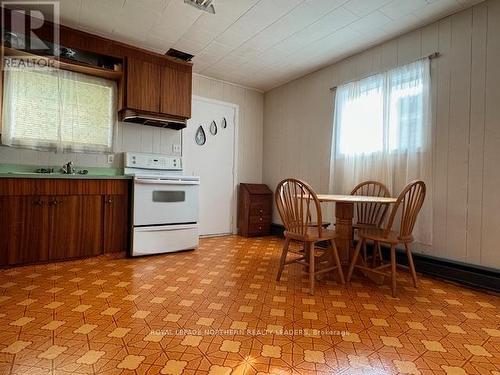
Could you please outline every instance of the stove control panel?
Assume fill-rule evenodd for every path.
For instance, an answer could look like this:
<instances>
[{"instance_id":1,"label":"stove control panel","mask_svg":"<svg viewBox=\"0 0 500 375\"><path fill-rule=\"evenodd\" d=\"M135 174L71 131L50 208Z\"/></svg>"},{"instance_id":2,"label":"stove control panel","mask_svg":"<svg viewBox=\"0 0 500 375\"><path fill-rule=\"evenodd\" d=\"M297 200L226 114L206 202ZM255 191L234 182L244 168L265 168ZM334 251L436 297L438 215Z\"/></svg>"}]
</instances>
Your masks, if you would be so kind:
<instances>
[{"instance_id":1,"label":"stove control panel","mask_svg":"<svg viewBox=\"0 0 500 375\"><path fill-rule=\"evenodd\" d=\"M171 157L163 155L156 154L134 153L125 153L124 162L124 167L127 168L152 169L157 170L166 170L175 171L182 170L182 158L178 157Z\"/></svg>"}]
</instances>

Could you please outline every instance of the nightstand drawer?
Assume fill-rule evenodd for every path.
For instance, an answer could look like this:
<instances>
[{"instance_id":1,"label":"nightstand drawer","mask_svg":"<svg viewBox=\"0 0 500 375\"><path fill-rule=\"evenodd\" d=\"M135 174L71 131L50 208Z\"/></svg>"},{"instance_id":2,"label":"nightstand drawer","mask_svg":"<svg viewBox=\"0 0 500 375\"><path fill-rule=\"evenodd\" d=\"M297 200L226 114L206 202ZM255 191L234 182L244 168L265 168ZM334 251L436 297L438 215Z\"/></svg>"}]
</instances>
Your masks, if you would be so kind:
<instances>
[{"instance_id":1,"label":"nightstand drawer","mask_svg":"<svg viewBox=\"0 0 500 375\"><path fill-rule=\"evenodd\" d=\"M248 230L249 235L257 236L260 235L268 235L270 232L270 223L266 224L249 224L249 232Z\"/></svg>"},{"instance_id":2,"label":"nightstand drawer","mask_svg":"<svg viewBox=\"0 0 500 375\"><path fill-rule=\"evenodd\" d=\"M252 224L270 224L271 222L271 216L269 215L263 216L265 215L253 215L249 217L249 223Z\"/></svg>"},{"instance_id":3,"label":"nightstand drawer","mask_svg":"<svg viewBox=\"0 0 500 375\"><path fill-rule=\"evenodd\" d=\"M272 211L268 204L264 205L256 204L252 204L251 203L249 212L250 216L271 216Z\"/></svg>"}]
</instances>

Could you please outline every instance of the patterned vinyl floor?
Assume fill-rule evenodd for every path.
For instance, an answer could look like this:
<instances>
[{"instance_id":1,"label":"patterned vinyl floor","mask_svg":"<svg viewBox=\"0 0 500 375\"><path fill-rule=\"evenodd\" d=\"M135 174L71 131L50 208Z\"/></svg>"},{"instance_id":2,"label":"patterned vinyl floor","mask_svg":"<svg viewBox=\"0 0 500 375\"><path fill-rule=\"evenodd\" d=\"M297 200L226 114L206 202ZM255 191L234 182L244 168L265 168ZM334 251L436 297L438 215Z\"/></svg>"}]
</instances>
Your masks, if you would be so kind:
<instances>
[{"instance_id":1,"label":"patterned vinyl floor","mask_svg":"<svg viewBox=\"0 0 500 375\"><path fill-rule=\"evenodd\" d=\"M398 282L398 297L393 299L386 285L378 286L358 274L350 285L341 286L332 281L320 281L314 297L308 294L307 279L298 265L288 266L280 283L275 278L282 241L274 237L251 239L230 236L203 240L197 251L130 259L104 257L46 265L14 268L0 271L0 374L250 374L263 373L286 374L461 374L500 375L500 298L420 276L420 288L416 291L403 271Z\"/></svg>"}]
</instances>

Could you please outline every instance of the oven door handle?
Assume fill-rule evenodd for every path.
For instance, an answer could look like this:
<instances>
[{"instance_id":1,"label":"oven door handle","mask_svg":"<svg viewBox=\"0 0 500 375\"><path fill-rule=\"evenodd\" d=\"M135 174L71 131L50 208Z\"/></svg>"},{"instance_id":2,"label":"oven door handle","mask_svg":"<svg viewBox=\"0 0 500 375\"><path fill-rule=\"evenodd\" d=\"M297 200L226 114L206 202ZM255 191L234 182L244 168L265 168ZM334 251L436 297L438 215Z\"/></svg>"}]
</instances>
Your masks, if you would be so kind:
<instances>
[{"instance_id":1,"label":"oven door handle","mask_svg":"<svg viewBox=\"0 0 500 375\"><path fill-rule=\"evenodd\" d=\"M141 184L146 184L167 185L198 185L201 183L198 181L178 180L171 180L151 179L141 179L137 178L139 179L135 179L135 182Z\"/></svg>"}]
</instances>

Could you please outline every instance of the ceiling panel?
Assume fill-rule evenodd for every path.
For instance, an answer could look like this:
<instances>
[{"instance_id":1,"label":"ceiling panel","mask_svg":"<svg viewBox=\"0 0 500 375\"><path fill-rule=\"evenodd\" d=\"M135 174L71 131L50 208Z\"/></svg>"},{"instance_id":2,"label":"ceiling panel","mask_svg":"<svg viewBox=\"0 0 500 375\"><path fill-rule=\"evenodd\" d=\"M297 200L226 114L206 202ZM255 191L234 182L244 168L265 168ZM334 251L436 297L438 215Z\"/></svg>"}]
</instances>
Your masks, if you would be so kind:
<instances>
[{"instance_id":1,"label":"ceiling panel","mask_svg":"<svg viewBox=\"0 0 500 375\"><path fill-rule=\"evenodd\" d=\"M178 0L63 0L61 4L61 20L63 24L109 37L163 54L171 47L196 55L193 60L195 72L216 78L254 87L265 91L388 39L480 2L482 0L214 0L216 15L205 13Z\"/></svg>"},{"instance_id":2,"label":"ceiling panel","mask_svg":"<svg viewBox=\"0 0 500 375\"><path fill-rule=\"evenodd\" d=\"M391 2L393 0L349 0L344 6L346 9L360 17L363 17L385 5Z\"/></svg>"},{"instance_id":3,"label":"ceiling panel","mask_svg":"<svg viewBox=\"0 0 500 375\"><path fill-rule=\"evenodd\" d=\"M394 20L408 15L412 13L429 5L429 3L425 0L394 0L379 9L380 11L389 17ZM438 0L436 1L442 1Z\"/></svg>"},{"instance_id":4,"label":"ceiling panel","mask_svg":"<svg viewBox=\"0 0 500 375\"><path fill-rule=\"evenodd\" d=\"M287 50L291 53L301 49L339 30L353 22L358 18L356 16L345 9L341 8L337 8L299 32L284 40L276 45L276 48L285 51Z\"/></svg>"},{"instance_id":5,"label":"ceiling panel","mask_svg":"<svg viewBox=\"0 0 500 375\"><path fill-rule=\"evenodd\" d=\"M78 19L78 25L85 30L96 31L104 35L112 34L113 28L113 22L115 15L113 7L109 6L104 2L100 2L95 0L82 1Z\"/></svg>"},{"instance_id":6,"label":"ceiling panel","mask_svg":"<svg viewBox=\"0 0 500 375\"><path fill-rule=\"evenodd\" d=\"M369 34L377 30L381 30L385 25L391 23L391 19L383 13L379 11L375 11L368 14L350 24L350 27L355 30L362 34Z\"/></svg>"},{"instance_id":7,"label":"ceiling panel","mask_svg":"<svg viewBox=\"0 0 500 375\"><path fill-rule=\"evenodd\" d=\"M60 3L60 15L62 22L67 25L73 27L77 27L79 22L81 4L81 0L68 0Z\"/></svg>"}]
</instances>

